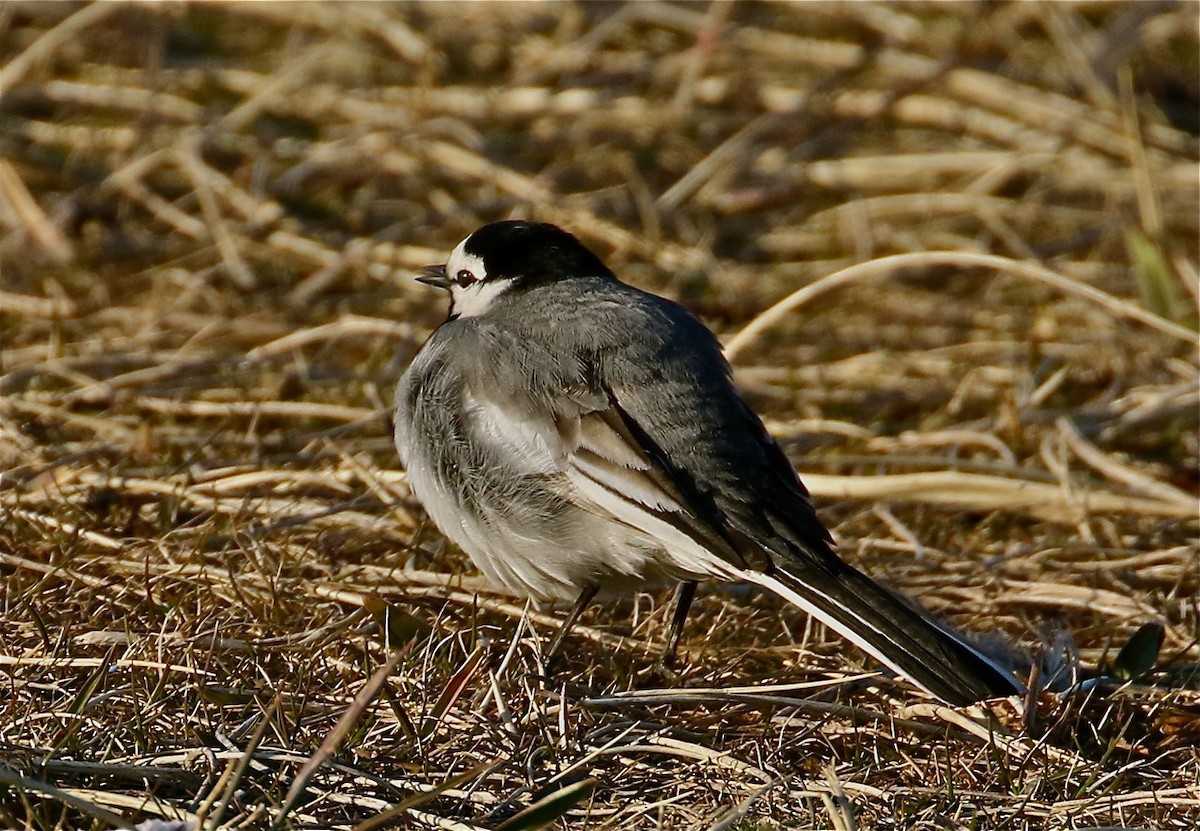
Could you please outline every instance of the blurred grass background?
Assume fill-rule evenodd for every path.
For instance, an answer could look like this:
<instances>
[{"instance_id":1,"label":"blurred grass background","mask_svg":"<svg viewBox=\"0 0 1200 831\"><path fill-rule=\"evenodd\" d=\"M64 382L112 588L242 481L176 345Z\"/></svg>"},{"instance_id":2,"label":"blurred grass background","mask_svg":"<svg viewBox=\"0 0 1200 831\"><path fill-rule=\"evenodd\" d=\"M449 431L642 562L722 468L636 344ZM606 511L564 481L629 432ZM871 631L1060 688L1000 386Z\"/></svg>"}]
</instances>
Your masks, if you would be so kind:
<instances>
[{"instance_id":1,"label":"blurred grass background","mask_svg":"<svg viewBox=\"0 0 1200 831\"><path fill-rule=\"evenodd\" d=\"M1194 828L1200 819L1197 514L1200 6L1194 3L412 3L93 4L9 2L0 5L0 693L0 824L25 828L109 827L157 817L221 826L498 828L538 800L563 828ZM939 708L909 688L862 675L862 657L796 611L737 588L702 591L685 637L683 677L671 683L645 675L665 634L666 596L590 611L556 684L538 682L538 645L555 616L492 593L422 519L390 445L388 404L397 376L444 311L444 299L409 279L483 222L514 215L557 222L582 237L626 280L685 302L730 344L740 383L807 480L845 556L1038 672L1053 689L1104 670L1138 677L1063 698L1049 692L991 715ZM1115 656L1141 623L1162 623L1159 665L1146 673ZM786 314L761 313L799 290Z\"/></svg>"}]
</instances>

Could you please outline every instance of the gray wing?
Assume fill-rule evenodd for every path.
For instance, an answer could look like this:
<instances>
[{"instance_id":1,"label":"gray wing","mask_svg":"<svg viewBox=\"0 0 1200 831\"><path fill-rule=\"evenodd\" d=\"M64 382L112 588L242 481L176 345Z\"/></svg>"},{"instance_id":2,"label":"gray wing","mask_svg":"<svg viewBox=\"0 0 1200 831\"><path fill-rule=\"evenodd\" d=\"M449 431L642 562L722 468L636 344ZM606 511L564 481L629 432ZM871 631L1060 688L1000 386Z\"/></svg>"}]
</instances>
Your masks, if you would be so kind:
<instances>
[{"instance_id":1,"label":"gray wing","mask_svg":"<svg viewBox=\"0 0 1200 831\"><path fill-rule=\"evenodd\" d=\"M675 554L674 563L680 573L698 577L713 576L712 556L740 568L747 564L739 549L755 549L722 525L713 512L700 509L705 502L658 457L658 449L617 399L614 389L604 379L601 363L618 348L617 341L588 339L588 344L557 342L514 325L512 320L493 321L471 320L458 327L454 343L461 352L457 362L464 381L464 420L472 434L470 457L460 455L455 462L469 484L476 466L480 476L503 465L506 481L522 483L521 490L550 493L565 504L621 524L657 540ZM498 490L493 484L471 495L476 503L493 501ZM480 354L504 355L505 361L472 360ZM566 326L566 331L597 333L587 327Z\"/></svg>"},{"instance_id":2,"label":"gray wing","mask_svg":"<svg viewBox=\"0 0 1200 831\"><path fill-rule=\"evenodd\" d=\"M622 348L610 351L602 365L612 404L642 449L685 496L689 511L729 537L747 565L767 572L779 558L831 568L836 560L829 533L817 516L809 495L785 455L734 387L731 370L711 332L684 308L660 298L638 292L640 312L653 324L642 329L661 332L661 339L624 339Z\"/></svg>"},{"instance_id":3,"label":"gray wing","mask_svg":"<svg viewBox=\"0 0 1200 831\"><path fill-rule=\"evenodd\" d=\"M476 379L474 389L523 389L500 405L528 425L552 409L554 436L545 441L556 458L554 475L570 481L575 497L590 503L590 509L613 515L621 498L652 516L660 533L682 534L735 567L771 571L774 564L802 561L829 569L835 560L831 540L790 463L733 386L730 369L713 334L685 309L671 302L618 283L582 286L568 282L561 287L563 298L550 297L560 286L542 287L536 301L574 311L555 321L556 351L541 350L532 344L546 342L530 322L539 319L533 309L512 303L509 320L484 335L483 349L521 357L508 366L480 360L476 373L502 373L497 377ZM547 438L550 425L543 425L539 434ZM592 292L580 303L579 291Z\"/></svg>"}]
</instances>

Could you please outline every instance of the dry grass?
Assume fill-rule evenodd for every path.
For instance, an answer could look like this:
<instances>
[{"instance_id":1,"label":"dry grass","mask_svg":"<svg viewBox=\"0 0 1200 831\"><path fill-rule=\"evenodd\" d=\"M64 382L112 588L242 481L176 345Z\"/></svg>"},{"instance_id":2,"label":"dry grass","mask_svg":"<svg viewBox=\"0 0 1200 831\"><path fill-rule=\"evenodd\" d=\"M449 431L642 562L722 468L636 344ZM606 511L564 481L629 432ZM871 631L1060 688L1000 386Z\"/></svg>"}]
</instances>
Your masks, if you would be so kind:
<instances>
[{"instance_id":1,"label":"dry grass","mask_svg":"<svg viewBox=\"0 0 1200 831\"><path fill-rule=\"evenodd\" d=\"M1197 563L1197 6L1189 3L608 5L72 5L0 4L0 341L0 826L37 829L111 828L154 817L197 819L207 827L316 826L494 828L535 802L564 828L1195 828L1200 818L1200 567ZM1036 654L1053 690L1106 670L1140 623L1162 622L1159 666L1128 683L1102 682L985 711L953 711L875 675L847 645L773 600L732 587L702 591L684 640L688 666L676 683L645 674L665 633L666 596L589 612L558 678L540 680L538 651L556 616L489 592L421 518L389 444L387 402L402 367L443 312L442 300L406 279L483 221L516 214L557 221L583 236L628 280L678 298L705 316L733 348L742 384L807 478L846 555L961 626Z\"/></svg>"}]
</instances>

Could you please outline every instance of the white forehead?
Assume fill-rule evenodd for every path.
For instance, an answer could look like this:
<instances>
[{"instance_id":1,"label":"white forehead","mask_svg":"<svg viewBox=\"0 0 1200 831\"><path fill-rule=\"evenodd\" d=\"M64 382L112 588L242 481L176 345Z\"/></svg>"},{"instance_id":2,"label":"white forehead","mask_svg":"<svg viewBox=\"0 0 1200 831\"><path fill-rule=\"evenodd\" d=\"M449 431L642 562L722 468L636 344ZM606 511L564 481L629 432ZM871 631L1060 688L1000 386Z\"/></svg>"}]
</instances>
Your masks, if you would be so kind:
<instances>
[{"instance_id":1,"label":"white forehead","mask_svg":"<svg viewBox=\"0 0 1200 831\"><path fill-rule=\"evenodd\" d=\"M478 280L482 280L486 275L485 265L482 257L468 253L464 250L469 237L459 243L452 252L447 260L446 271L452 282L460 271L467 270Z\"/></svg>"}]
</instances>

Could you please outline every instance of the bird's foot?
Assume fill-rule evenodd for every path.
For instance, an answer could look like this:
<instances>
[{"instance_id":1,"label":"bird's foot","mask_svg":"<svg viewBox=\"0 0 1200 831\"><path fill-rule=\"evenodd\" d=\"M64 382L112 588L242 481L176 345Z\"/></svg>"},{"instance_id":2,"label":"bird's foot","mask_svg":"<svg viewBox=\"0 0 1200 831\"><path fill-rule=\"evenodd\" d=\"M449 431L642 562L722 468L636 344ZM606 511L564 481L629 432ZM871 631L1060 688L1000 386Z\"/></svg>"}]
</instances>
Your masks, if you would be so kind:
<instances>
[{"instance_id":1,"label":"bird's foot","mask_svg":"<svg viewBox=\"0 0 1200 831\"><path fill-rule=\"evenodd\" d=\"M684 675L673 666L673 657L664 655L652 664L637 673L636 677L640 680L646 681L664 686L676 686L680 684Z\"/></svg>"}]
</instances>

